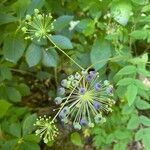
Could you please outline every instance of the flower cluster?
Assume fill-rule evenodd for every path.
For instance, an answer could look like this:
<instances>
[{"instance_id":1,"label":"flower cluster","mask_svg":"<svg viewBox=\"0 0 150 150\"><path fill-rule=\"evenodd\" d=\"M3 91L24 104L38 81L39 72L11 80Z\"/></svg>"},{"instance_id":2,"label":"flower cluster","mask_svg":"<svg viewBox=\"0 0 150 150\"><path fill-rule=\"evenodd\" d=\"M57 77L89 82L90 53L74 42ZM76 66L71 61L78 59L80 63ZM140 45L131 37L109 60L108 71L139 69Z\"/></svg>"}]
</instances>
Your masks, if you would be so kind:
<instances>
[{"instance_id":1,"label":"flower cluster","mask_svg":"<svg viewBox=\"0 0 150 150\"><path fill-rule=\"evenodd\" d=\"M93 127L95 123L101 123L105 121L105 119L103 116L105 112L110 112L112 111L111 106L116 102L112 99L113 93L113 86L106 80L102 83L99 79L99 73L94 71L90 71L90 72L83 71L82 73L78 73L78 72L73 75L70 75L67 79L63 79L61 82L61 86L58 90L58 98L57 96L54 100L56 104L61 104L61 108L59 114L60 119L65 123L72 122L75 129L80 129L84 126Z\"/></svg>"},{"instance_id":2,"label":"flower cluster","mask_svg":"<svg viewBox=\"0 0 150 150\"><path fill-rule=\"evenodd\" d=\"M22 27L22 31L26 34L28 35L24 38L27 39L31 39L31 40L35 39L39 41L42 39L45 39L48 35L54 28L51 14L45 15L46 14L41 14L37 8L36 10L35 8L34 13L31 17L31 15L26 15L25 25L26 26Z\"/></svg>"},{"instance_id":3,"label":"flower cluster","mask_svg":"<svg viewBox=\"0 0 150 150\"><path fill-rule=\"evenodd\" d=\"M51 121L51 120L50 116L48 119L45 115L44 117L39 117L39 120L38 118L35 124L34 124L37 128L36 132L35 130L36 135L39 135L42 139L43 137L44 143L48 143L49 141L53 141L54 139L58 134L58 130L54 124L54 121Z\"/></svg>"}]
</instances>

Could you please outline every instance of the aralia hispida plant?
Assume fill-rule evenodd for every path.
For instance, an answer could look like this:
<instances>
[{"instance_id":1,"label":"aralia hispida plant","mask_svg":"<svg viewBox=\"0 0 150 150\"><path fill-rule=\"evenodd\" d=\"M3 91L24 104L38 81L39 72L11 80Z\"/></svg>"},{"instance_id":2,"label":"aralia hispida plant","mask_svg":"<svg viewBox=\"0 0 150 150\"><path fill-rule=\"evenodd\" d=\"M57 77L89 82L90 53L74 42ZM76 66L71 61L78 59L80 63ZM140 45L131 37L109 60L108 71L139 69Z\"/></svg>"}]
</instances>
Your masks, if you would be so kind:
<instances>
[{"instance_id":1,"label":"aralia hispida plant","mask_svg":"<svg viewBox=\"0 0 150 150\"><path fill-rule=\"evenodd\" d=\"M102 123L106 121L104 114L112 111L111 107L115 102L112 97L113 97L113 86L106 79L104 82L100 81L98 72L93 71L87 72L88 68L85 72L83 67L76 62L58 46L52 41L50 37L54 27L53 25L52 16L50 15L41 14L37 8L32 16L28 15L26 16L25 25L22 30L26 35L25 39L28 39L40 41L42 39L48 39L53 45L70 59L74 63L83 71L80 73L75 73L74 75L70 75L67 79L62 80L61 85L58 91L58 97L55 98L55 103L59 105L60 103L60 107L56 114L53 118L44 116L45 117L39 117L34 125L38 128L35 130L36 134L43 138L44 143L48 143L49 141L53 141L58 134L58 130L55 125L55 121L58 115L63 123L68 123L72 122L74 128L79 130L83 127L92 127L96 124ZM102 60L101 62L106 60Z\"/></svg>"}]
</instances>

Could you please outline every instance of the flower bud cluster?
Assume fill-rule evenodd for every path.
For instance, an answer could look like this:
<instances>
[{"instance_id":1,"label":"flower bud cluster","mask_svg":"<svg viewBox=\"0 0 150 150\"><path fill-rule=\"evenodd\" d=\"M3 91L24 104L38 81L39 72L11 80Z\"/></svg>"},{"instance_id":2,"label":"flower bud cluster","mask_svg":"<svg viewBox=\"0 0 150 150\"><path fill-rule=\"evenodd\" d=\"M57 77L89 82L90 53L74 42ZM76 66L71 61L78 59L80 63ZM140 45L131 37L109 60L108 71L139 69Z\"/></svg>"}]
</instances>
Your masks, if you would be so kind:
<instances>
[{"instance_id":1,"label":"flower bud cluster","mask_svg":"<svg viewBox=\"0 0 150 150\"><path fill-rule=\"evenodd\" d=\"M54 139L58 134L58 130L55 125L54 122L55 121L52 121L50 117L48 119L45 115L44 117L39 117L34 125L38 128L37 129L35 132L37 136L38 135L42 138L43 138L44 143L48 143L49 141L53 141Z\"/></svg>"},{"instance_id":2,"label":"flower bud cluster","mask_svg":"<svg viewBox=\"0 0 150 150\"><path fill-rule=\"evenodd\" d=\"M65 123L67 123L71 121L75 129L79 129L79 130L83 127L94 127L95 124L97 124L105 122L107 120L102 116L106 113L112 111L111 106L116 102L112 99L113 95L113 87L109 82L108 80L103 81L105 82L100 81L99 77L99 73L94 71L87 72L83 70L81 74L77 72L73 75L71 75L67 78L62 80L61 82L61 86L58 90L58 97L55 98L54 102L58 105L59 105L63 106L59 114L59 118Z\"/></svg>"},{"instance_id":3,"label":"flower bud cluster","mask_svg":"<svg viewBox=\"0 0 150 150\"><path fill-rule=\"evenodd\" d=\"M25 24L22 28L23 33L26 34L25 39L31 39L31 40L35 39L39 41L42 39L46 39L47 37L53 30L54 29L53 22L51 14L45 15L46 14L41 14L39 10L38 9L34 9L34 13L31 17L31 15L26 15Z\"/></svg>"}]
</instances>

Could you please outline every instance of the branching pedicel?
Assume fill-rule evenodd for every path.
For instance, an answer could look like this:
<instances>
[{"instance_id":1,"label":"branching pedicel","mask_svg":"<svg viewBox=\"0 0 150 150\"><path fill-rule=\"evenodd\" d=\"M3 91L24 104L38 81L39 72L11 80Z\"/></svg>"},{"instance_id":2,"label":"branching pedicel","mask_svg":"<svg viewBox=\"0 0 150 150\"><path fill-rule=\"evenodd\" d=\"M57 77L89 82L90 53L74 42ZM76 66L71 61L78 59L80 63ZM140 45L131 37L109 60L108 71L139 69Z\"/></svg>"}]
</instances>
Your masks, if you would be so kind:
<instances>
[{"instance_id":1,"label":"branching pedicel","mask_svg":"<svg viewBox=\"0 0 150 150\"><path fill-rule=\"evenodd\" d=\"M59 110L53 118L52 120L51 117L47 118L46 116L38 118L35 124L36 128L37 126L36 134L43 138L45 144L49 142L49 141L53 141L58 134L58 130L54 123L57 116L65 123L72 122L74 128L79 130L83 127L92 127L96 124L102 123L107 120L103 117L105 112L112 112L111 106L116 102L112 99L113 95L113 86L106 79L104 82L100 81L98 72L93 71L87 72L88 71L83 71L80 73L77 72L75 75L71 75L66 79L62 80L61 85L58 91L58 97L55 98L55 103L60 106ZM34 9L34 15L31 16L29 15L26 16L25 25L21 30L27 35L24 39L31 39L31 40L35 39L39 41L46 38L50 40L53 45L64 54L74 63L82 70L84 69L61 49L61 48L48 38L53 29L54 28L51 14L48 15L40 14L38 9Z\"/></svg>"}]
</instances>

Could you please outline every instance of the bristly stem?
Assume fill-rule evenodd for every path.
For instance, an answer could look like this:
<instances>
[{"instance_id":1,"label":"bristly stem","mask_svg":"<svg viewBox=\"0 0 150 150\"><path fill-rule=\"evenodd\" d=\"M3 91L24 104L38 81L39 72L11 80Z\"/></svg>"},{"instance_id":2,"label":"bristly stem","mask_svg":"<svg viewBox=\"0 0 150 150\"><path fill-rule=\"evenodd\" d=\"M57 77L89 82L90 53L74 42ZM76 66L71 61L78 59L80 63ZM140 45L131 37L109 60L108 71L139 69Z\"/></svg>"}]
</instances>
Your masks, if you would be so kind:
<instances>
[{"instance_id":1,"label":"bristly stem","mask_svg":"<svg viewBox=\"0 0 150 150\"><path fill-rule=\"evenodd\" d=\"M84 70L84 68L80 65L73 59L66 53L58 46L48 37L50 36L47 36L51 43L60 51L64 54L75 64L82 70Z\"/></svg>"}]
</instances>

